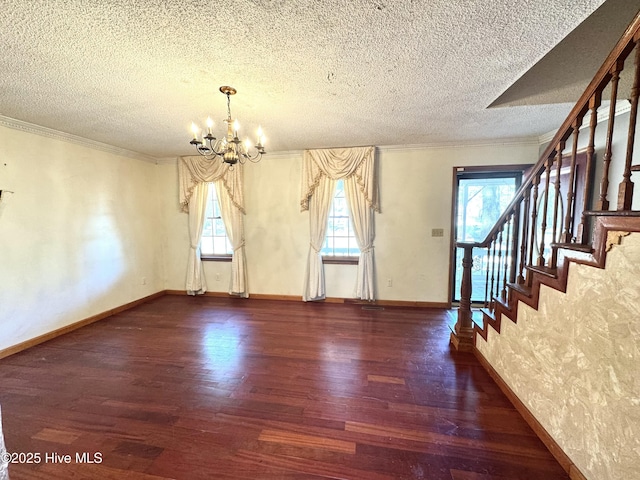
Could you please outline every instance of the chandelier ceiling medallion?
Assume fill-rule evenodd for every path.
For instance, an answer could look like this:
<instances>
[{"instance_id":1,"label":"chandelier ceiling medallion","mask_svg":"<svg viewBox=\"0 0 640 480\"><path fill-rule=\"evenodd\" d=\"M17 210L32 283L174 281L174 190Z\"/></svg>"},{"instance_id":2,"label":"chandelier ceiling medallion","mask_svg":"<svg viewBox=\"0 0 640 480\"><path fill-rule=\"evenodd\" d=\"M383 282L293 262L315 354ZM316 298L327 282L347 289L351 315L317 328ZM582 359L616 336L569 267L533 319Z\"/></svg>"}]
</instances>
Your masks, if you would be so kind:
<instances>
[{"instance_id":1,"label":"chandelier ceiling medallion","mask_svg":"<svg viewBox=\"0 0 640 480\"><path fill-rule=\"evenodd\" d=\"M221 157L222 161L231 167L239 162L243 164L248 160L254 163L259 162L263 154L267 154L264 148L265 138L260 126L257 133L257 143L253 148L248 138L242 143L238 137L238 133L239 125L237 120L232 119L230 108L230 96L237 93L236 89L230 86L222 86L218 89L227 96L227 119L223 121L227 124L227 135L220 139L216 139L212 134L213 122L210 117L206 120L207 132L205 136L203 129L202 139L198 141L198 136L200 129L193 121L191 127L193 134L193 138L189 143L194 145L198 153L209 160L213 160L217 157Z\"/></svg>"}]
</instances>

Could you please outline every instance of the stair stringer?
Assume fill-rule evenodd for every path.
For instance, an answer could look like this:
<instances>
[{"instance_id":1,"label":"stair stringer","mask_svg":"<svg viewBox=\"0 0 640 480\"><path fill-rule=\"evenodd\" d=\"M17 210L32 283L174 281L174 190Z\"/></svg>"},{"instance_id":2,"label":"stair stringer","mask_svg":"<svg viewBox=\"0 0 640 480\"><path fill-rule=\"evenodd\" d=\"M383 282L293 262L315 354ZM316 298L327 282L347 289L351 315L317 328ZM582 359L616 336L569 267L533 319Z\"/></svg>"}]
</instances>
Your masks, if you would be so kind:
<instances>
[{"instance_id":1,"label":"stair stringer","mask_svg":"<svg viewBox=\"0 0 640 480\"><path fill-rule=\"evenodd\" d=\"M502 317L505 317L516 324L518 319L518 304L521 302L538 311L541 285L545 285L566 294L568 276L570 265L574 263L586 265L601 269L605 267L607 254L613 244L609 233L618 232L628 233L633 232L640 232L640 217L617 215L613 211L611 216L604 215L595 217L593 247L590 253L563 248L558 250L558 266L555 275L532 271L531 287L527 289L517 289L508 285L508 302L504 302L500 299L494 299L495 305L494 311L483 310L483 323L474 322L474 346L477 341L477 334L488 342L488 327L490 326L499 334L501 330ZM615 243L619 243L619 239Z\"/></svg>"}]
</instances>

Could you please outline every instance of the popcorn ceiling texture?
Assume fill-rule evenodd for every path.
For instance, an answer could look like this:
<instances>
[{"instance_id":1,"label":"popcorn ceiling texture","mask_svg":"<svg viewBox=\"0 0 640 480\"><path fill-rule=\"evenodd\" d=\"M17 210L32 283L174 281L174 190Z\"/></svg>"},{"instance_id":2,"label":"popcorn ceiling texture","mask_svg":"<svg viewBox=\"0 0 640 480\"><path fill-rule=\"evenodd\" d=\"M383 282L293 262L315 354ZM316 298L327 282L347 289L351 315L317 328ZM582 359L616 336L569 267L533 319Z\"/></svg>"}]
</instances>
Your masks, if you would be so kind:
<instances>
[{"instance_id":1,"label":"popcorn ceiling texture","mask_svg":"<svg viewBox=\"0 0 640 480\"><path fill-rule=\"evenodd\" d=\"M505 318L499 335L491 331L486 342L479 336L478 347L480 351L589 480L640 480L639 460L640 456L640 326L637 309L640 304L640 234L633 233L608 252L605 270L574 264L570 267L566 294L542 286L538 312L524 304L519 305L517 325Z\"/></svg>"},{"instance_id":2,"label":"popcorn ceiling texture","mask_svg":"<svg viewBox=\"0 0 640 480\"><path fill-rule=\"evenodd\" d=\"M268 138L268 149L273 152L335 146L378 145L408 145L472 141L540 135L556 128L572 106L568 104L490 109L485 108L601 4L602 0L433 1L337 0L318 1L244 0L225 4L201 0L152 0L137 3L128 0L4 0L0 12L0 114L9 117L153 156L190 154L189 125L192 120L201 122L209 114L219 125L225 117L225 97L217 91L220 85L232 85L239 91L232 101L232 110L249 136L262 123Z\"/></svg>"}]
</instances>

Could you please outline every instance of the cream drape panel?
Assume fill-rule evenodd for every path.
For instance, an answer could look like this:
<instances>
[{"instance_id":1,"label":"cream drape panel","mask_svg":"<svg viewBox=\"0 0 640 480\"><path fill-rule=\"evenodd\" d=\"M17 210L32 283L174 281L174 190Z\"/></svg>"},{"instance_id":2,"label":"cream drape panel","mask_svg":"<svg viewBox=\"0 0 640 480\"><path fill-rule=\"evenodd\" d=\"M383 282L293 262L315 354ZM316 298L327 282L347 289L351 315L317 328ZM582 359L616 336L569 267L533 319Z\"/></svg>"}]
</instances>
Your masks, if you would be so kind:
<instances>
[{"instance_id":1,"label":"cream drape panel","mask_svg":"<svg viewBox=\"0 0 640 480\"><path fill-rule=\"evenodd\" d=\"M206 183L198 183L193 189L189 203L188 220L190 243L188 258L186 285L186 290L189 295L205 294L207 287L203 267L200 257L200 246L206 208L206 203L209 185Z\"/></svg>"},{"instance_id":2,"label":"cream drape panel","mask_svg":"<svg viewBox=\"0 0 640 480\"><path fill-rule=\"evenodd\" d=\"M374 210L370 208L360 190L355 177L352 176L344 180L345 193L356 238L360 252L357 275L356 286L354 292L354 297L365 300L375 300L375 280L373 243L375 238L374 223Z\"/></svg>"},{"instance_id":3,"label":"cream drape panel","mask_svg":"<svg viewBox=\"0 0 640 480\"><path fill-rule=\"evenodd\" d=\"M178 158L179 194L181 211L189 213L190 246L187 271L186 289L188 293L193 295L205 293L207 287L200 258L200 242L206 209L206 199L208 184L215 183L221 207L221 214L229 237L234 249L232 259L230 289L233 293L243 296L248 296L246 285L246 264L244 252L244 234L243 217L244 211L243 184L243 166L237 163L233 169L221 161L210 161L201 156L191 156Z\"/></svg>"},{"instance_id":4,"label":"cream drape panel","mask_svg":"<svg viewBox=\"0 0 640 480\"><path fill-rule=\"evenodd\" d=\"M8 471L8 467L9 461L3 456L5 455L0 455L0 480L9 480ZM4 454L7 451L6 448L3 435L2 427L1 408L0 410L0 454Z\"/></svg>"},{"instance_id":5,"label":"cream drape panel","mask_svg":"<svg viewBox=\"0 0 640 480\"><path fill-rule=\"evenodd\" d=\"M375 235L374 231L373 212L379 211L377 178L375 160L375 148L370 146L338 149L305 150L303 161L301 211L309 210L311 236L303 296L304 301L325 298L324 274L320 251L326 233L328 212L333 195L336 180L345 178L345 189L357 239L362 252L358 264L358 276L356 284L356 297L367 300L375 300L374 288L375 280L373 243Z\"/></svg>"},{"instance_id":6,"label":"cream drape panel","mask_svg":"<svg viewBox=\"0 0 640 480\"><path fill-rule=\"evenodd\" d=\"M249 296L248 292L246 276L245 244L243 213L233 202L225 187L223 180L218 180L215 185L223 221L225 226L226 232L233 249L229 294L236 295L246 298Z\"/></svg>"},{"instance_id":7,"label":"cream drape panel","mask_svg":"<svg viewBox=\"0 0 640 480\"><path fill-rule=\"evenodd\" d=\"M328 215L335 189L335 180L327 177L321 177L309 202L310 234L310 243L303 289L303 300L308 301L325 299L326 295L322 257L320 253L326 234Z\"/></svg>"}]
</instances>

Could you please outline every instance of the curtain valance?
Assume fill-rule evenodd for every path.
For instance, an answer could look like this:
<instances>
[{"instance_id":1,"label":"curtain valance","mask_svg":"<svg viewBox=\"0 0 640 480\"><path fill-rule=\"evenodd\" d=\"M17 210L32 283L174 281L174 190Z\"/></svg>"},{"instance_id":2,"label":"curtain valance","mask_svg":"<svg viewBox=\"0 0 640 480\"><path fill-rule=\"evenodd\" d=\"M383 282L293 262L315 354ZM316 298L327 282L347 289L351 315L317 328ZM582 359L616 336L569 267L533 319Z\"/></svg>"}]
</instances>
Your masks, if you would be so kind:
<instances>
[{"instance_id":1,"label":"curtain valance","mask_svg":"<svg viewBox=\"0 0 640 480\"><path fill-rule=\"evenodd\" d=\"M243 169L241 164L237 164L231 169L227 164L217 160L212 161L200 156L188 156L186 157L180 157L178 162L179 194L181 211L185 212L189 212L189 202L193 194L194 189L198 183L205 183L214 182L221 180L234 206L245 214L244 205L243 191L241 187Z\"/></svg>"},{"instance_id":2,"label":"curtain valance","mask_svg":"<svg viewBox=\"0 0 640 480\"><path fill-rule=\"evenodd\" d=\"M379 211L377 178L375 168L375 146L361 147L305 150L303 159L301 211L309 210L309 200L318 186L323 177L329 178L333 180L354 176L367 203L372 210Z\"/></svg>"}]
</instances>

